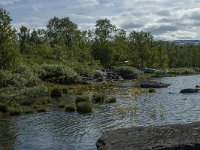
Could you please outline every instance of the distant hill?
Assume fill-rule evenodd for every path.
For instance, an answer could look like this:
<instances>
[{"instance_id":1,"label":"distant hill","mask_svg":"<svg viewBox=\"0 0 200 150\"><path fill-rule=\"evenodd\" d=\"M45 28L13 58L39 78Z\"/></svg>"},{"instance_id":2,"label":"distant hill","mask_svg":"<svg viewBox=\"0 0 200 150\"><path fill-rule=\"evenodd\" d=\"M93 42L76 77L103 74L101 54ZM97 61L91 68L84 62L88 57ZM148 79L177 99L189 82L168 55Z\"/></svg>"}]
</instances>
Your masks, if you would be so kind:
<instances>
[{"instance_id":1,"label":"distant hill","mask_svg":"<svg viewBox=\"0 0 200 150\"><path fill-rule=\"evenodd\" d=\"M200 45L200 40L174 40L173 42L178 45Z\"/></svg>"}]
</instances>

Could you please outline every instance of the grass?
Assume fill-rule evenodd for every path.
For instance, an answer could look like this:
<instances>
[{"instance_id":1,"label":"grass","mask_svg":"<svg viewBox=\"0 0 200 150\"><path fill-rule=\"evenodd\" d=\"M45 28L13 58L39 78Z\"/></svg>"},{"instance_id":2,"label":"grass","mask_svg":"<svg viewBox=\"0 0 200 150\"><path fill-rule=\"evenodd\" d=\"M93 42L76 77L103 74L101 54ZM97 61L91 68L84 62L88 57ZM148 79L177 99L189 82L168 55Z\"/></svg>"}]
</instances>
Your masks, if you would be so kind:
<instances>
[{"instance_id":1,"label":"grass","mask_svg":"<svg viewBox=\"0 0 200 150\"><path fill-rule=\"evenodd\" d=\"M156 89L154 88L150 88L149 91L149 93L156 93Z\"/></svg>"},{"instance_id":2,"label":"grass","mask_svg":"<svg viewBox=\"0 0 200 150\"><path fill-rule=\"evenodd\" d=\"M99 103L104 103L106 98L106 96L105 95L101 93L96 93L98 94L94 94L92 98L92 102L96 104Z\"/></svg>"},{"instance_id":3,"label":"grass","mask_svg":"<svg viewBox=\"0 0 200 150\"><path fill-rule=\"evenodd\" d=\"M82 113L88 113L92 112L92 105L88 102L79 102L77 105L77 112Z\"/></svg>"},{"instance_id":4,"label":"grass","mask_svg":"<svg viewBox=\"0 0 200 150\"><path fill-rule=\"evenodd\" d=\"M82 96L78 96L76 99L76 105L81 102L85 102L89 103L90 99L89 96L83 95Z\"/></svg>"},{"instance_id":5,"label":"grass","mask_svg":"<svg viewBox=\"0 0 200 150\"><path fill-rule=\"evenodd\" d=\"M65 111L68 112L75 112L76 111L76 107L72 104L67 104L65 107Z\"/></svg>"}]
</instances>

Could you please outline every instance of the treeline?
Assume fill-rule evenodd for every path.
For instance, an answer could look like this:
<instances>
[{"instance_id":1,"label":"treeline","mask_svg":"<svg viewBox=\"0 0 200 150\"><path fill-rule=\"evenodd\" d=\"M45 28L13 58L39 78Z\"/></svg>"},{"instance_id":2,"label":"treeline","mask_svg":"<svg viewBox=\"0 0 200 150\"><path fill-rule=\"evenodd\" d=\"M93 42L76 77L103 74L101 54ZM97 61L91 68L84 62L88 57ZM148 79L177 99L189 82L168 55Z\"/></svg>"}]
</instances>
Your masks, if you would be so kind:
<instances>
[{"instance_id":1,"label":"treeline","mask_svg":"<svg viewBox=\"0 0 200 150\"><path fill-rule=\"evenodd\" d=\"M168 68L187 67L200 67L200 46L194 45L175 45L174 43L159 41L155 41L153 36L150 32L137 31L133 31L129 33L124 29L118 28L107 19L101 19L97 20L94 29L90 30L80 30L77 24L71 21L69 17L59 18L55 17L50 19L45 29L30 29L24 25L18 30L16 30L11 27L11 19L8 13L4 9L0 9L0 69L11 69L20 63L28 65L47 63L56 63L69 66L76 70L77 72L82 73L86 70L88 70L102 66L106 68L111 68L115 66L123 65L125 61L129 62L129 65L139 68L145 67L160 68L164 69Z\"/></svg>"}]
</instances>

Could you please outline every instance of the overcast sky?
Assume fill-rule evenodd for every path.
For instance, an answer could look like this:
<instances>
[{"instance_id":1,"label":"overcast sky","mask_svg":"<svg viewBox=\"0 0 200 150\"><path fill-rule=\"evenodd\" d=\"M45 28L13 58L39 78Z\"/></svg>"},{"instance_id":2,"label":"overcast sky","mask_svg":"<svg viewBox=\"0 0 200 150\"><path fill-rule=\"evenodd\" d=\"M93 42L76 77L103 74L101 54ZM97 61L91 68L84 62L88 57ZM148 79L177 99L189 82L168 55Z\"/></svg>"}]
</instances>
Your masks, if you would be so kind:
<instances>
[{"instance_id":1,"label":"overcast sky","mask_svg":"<svg viewBox=\"0 0 200 150\"><path fill-rule=\"evenodd\" d=\"M97 19L104 18L110 19L112 23L129 31L137 30L142 30L152 32L155 38L165 40L188 39L200 39L200 0L0 0L0 8L3 8L10 12L10 14L13 20L12 25L17 28L23 25L27 26L30 28L41 28L45 27L49 19L55 16L60 17L70 17L70 19L78 25L80 29L92 29Z\"/></svg>"}]
</instances>

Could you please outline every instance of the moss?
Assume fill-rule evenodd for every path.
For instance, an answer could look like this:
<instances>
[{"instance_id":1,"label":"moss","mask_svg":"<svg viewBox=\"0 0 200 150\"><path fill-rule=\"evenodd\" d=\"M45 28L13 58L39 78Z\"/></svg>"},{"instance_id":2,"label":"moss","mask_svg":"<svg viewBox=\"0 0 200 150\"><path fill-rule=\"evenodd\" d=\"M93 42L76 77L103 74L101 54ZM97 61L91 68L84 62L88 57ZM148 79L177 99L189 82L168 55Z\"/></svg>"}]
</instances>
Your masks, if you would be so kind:
<instances>
[{"instance_id":1,"label":"moss","mask_svg":"<svg viewBox=\"0 0 200 150\"><path fill-rule=\"evenodd\" d=\"M54 88L51 92L51 97L56 98L60 98L62 96L63 92L62 90L58 88Z\"/></svg>"},{"instance_id":2,"label":"moss","mask_svg":"<svg viewBox=\"0 0 200 150\"><path fill-rule=\"evenodd\" d=\"M154 88L150 88L149 91L149 93L156 93L156 89Z\"/></svg>"},{"instance_id":3,"label":"moss","mask_svg":"<svg viewBox=\"0 0 200 150\"><path fill-rule=\"evenodd\" d=\"M5 104L0 104L0 112L4 113L8 112L8 106Z\"/></svg>"},{"instance_id":4,"label":"moss","mask_svg":"<svg viewBox=\"0 0 200 150\"><path fill-rule=\"evenodd\" d=\"M112 98L108 98L106 101L106 103L114 103L118 100L114 97L110 97Z\"/></svg>"},{"instance_id":5,"label":"moss","mask_svg":"<svg viewBox=\"0 0 200 150\"><path fill-rule=\"evenodd\" d=\"M76 99L76 104L80 103L81 102L88 102L89 104L90 98L88 96L82 95L83 96L78 96Z\"/></svg>"},{"instance_id":6,"label":"moss","mask_svg":"<svg viewBox=\"0 0 200 150\"><path fill-rule=\"evenodd\" d=\"M67 104L65 107L65 111L68 112L75 112L76 110L75 106L72 104Z\"/></svg>"},{"instance_id":7,"label":"moss","mask_svg":"<svg viewBox=\"0 0 200 150\"><path fill-rule=\"evenodd\" d=\"M92 102L95 103L104 103L106 98L106 96L104 94L100 93L96 94L94 94L92 98Z\"/></svg>"},{"instance_id":8,"label":"moss","mask_svg":"<svg viewBox=\"0 0 200 150\"><path fill-rule=\"evenodd\" d=\"M92 112L92 105L88 102L79 102L77 105L77 112L82 113L88 113Z\"/></svg>"}]
</instances>

